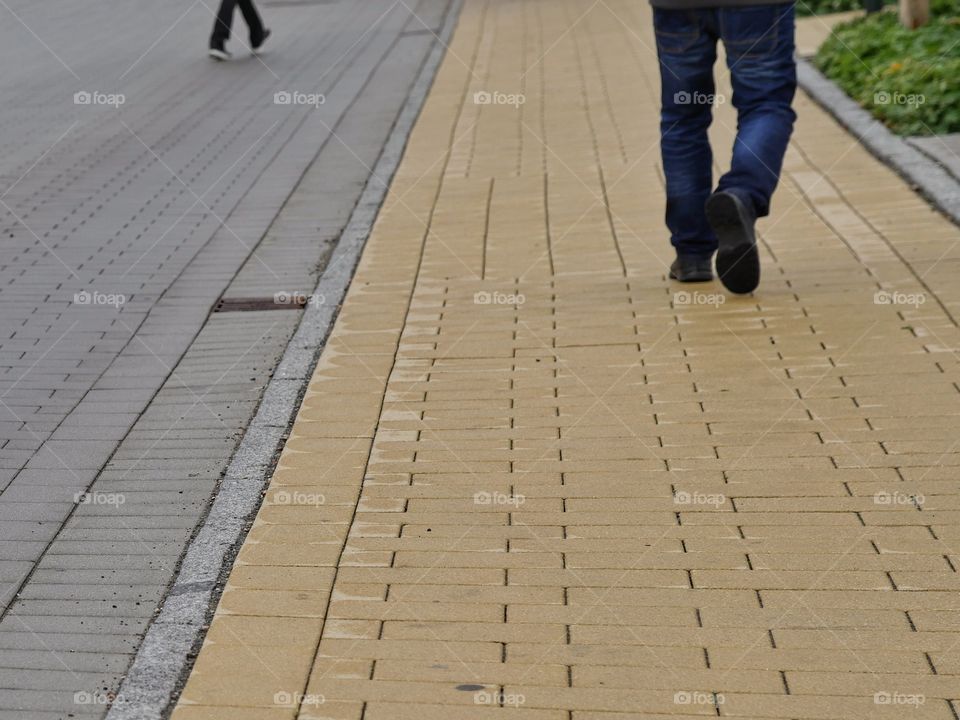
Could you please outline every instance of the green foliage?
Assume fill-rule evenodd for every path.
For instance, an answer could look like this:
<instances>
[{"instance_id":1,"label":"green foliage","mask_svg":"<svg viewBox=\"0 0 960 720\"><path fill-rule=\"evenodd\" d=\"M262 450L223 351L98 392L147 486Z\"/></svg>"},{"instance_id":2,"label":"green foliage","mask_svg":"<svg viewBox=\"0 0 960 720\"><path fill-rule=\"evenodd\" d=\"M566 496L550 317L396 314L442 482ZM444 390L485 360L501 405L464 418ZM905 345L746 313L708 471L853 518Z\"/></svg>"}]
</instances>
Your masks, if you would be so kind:
<instances>
[{"instance_id":1,"label":"green foliage","mask_svg":"<svg viewBox=\"0 0 960 720\"><path fill-rule=\"evenodd\" d=\"M859 10L864 8L864 0L796 0L796 12L797 16L807 16L834 13L855 10ZM883 4L895 4L898 0L883 0Z\"/></svg>"},{"instance_id":2,"label":"green foliage","mask_svg":"<svg viewBox=\"0 0 960 720\"><path fill-rule=\"evenodd\" d=\"M960 132L960 0L932 0L932 21L927 25L913 31L900 25L896 12L877 13L839 25L817 53L815 63L820 70L895 132L905 135L924 135Z\"/></svg>"}]
</instances>

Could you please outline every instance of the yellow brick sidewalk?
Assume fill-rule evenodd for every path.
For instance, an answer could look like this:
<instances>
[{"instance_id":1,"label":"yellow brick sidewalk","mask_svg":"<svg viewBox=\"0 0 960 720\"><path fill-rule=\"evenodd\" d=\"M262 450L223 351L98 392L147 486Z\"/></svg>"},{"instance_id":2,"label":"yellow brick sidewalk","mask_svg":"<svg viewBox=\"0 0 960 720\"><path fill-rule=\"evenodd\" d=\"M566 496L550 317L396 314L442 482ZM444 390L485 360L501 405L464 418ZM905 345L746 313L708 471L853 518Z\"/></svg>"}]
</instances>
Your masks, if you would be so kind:
<instances>
[{"instance_id":1,"label":"yellow brick sidewalk","mask_svg":"<svg viewBox=\"0 0 960 720\"><path fill-rule=\"evenodd\" d=\"M764 280L755 298L726 296L719 285L679 287L665 279L670 250L662 220L664 202L657 141L659 84L648 5L641 0L467 0L458 26L249 537L244 544L174 719L609 720L692 717L956 719L960 704L960 398L957 327L949 313L960 312L958 232L805 97L798 97L799 124L772 217L762 223ZM725 102L712 128L720 164L727 159L735 118Z\"/></svg>"}]
</instances>

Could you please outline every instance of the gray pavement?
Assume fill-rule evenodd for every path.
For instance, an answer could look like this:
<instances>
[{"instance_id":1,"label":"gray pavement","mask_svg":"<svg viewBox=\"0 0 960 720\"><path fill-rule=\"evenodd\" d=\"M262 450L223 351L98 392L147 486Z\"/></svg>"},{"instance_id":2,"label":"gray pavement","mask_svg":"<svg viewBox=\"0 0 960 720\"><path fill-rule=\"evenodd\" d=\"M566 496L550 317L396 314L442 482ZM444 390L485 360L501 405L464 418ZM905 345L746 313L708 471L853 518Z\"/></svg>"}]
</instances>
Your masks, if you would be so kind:
<instances>
[{"instance_id":1,"label":"gray pavement","mask_svg":"<svg viewBox=\"0 0 960 720\"><path fill-rule=\"evenodd\" d=\"M4 103L0 108L0 231L0 541L0 718L103 716L175 572L184 547L209 505L224 470L302 313L295 309L211 312L221 297L272 299L275 293L301 294L312 288L358 198L431 44L448 0L264 3L261 8L276 41L260 61L243 53L244 25L237 17L234 62L216 65L202 56L213 15L203 1L79 0L65 6L19 0L4 5L0 49Z\"/></svg>"},{"instance_id":2,"label":"gray pavement","mask_svg":"<svg viewBox=\"0 0 960 720\"><path fill-rule=\"evenodd\" d=\"M912 137L907 140L929 157L947 170L956 180L960 183L960 132L945 135L921 137Z\"/></svg>"}]
</instances>

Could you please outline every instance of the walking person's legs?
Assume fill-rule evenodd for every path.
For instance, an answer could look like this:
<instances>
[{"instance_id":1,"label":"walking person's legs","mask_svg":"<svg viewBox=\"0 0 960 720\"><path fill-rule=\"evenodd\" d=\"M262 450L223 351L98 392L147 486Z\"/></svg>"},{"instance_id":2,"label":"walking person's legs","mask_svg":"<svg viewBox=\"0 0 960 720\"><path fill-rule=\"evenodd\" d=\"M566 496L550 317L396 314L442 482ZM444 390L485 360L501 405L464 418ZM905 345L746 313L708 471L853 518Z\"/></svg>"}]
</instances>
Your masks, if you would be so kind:
<instances>
[{"instance_id":1,"label":"walking person's legs","mask_svg":"<svg viewBox=\"0 0 960 720\"><path fill-rule=\"evenodd\" d=\"M661 77L661 152L666 184L666 221L677 256L671 270L671 277L683 281L703 281L712 279L712 257L716 247L716 239L704 213L704 204L712 191L712 155L707 132L712 119L712 105L715 91L713 73L717 39L712 30L711 10L685 10L654 7L654 22Z\"/></svg>"},{"instance_id":2,"label":"walking person's legs","mask_svg":"<svg viewBox=\"0 0 960 720\"><path fill-rule=\"evenodd\" d=\"M246 23L249 29L249 35L252 49L258 49L262 43L269 31L264 28L260 17L252 0L236 0Z\"/></svg>"},{"instance_id":3,"label":"walking person's legs","mask_svg":"<svg viewBox=\"0 0 960 720\"><path fill-rule=\"evenodd\" d=\"M210 56L220 60L227 60L232 56L226 51L225 45L230 36L233 16L235 6L239 5L240 10L249 29L251 51L255 54L259 52L263 44L272 32L264 26L252 0L221 0L210 41Z\"/></svg>"},{"instance_id":4,"label":"walking person's legs","mask_svg":"<svg viewBox=\"0 0 960 720\"><path fill-rule=\"evenodd\" d=\"M752 201L758 217L768 216L770 199L778 183L783 161L796 116L791 106L796 90L796 67L794 57L794 6L787 4L720 10L721 26L733 88L733 103L738 112L738 125L730 169L719 179L718 190L740 191ZM769 28L765 34L756 36L765 27Z\"/></svg>"},{"instance_id":5,"label":"walking person's legs","mask_svg":"<svg viewBox=\"0 0 960 720\"><path fill-rule=\"evenodd\" d=\"M220 59L225 59L230 56L225 49L225 44L230 36L235 4L237 0L222 0L216 16L213 29L210 40L210 45L211 55ZM222 53L223 57L215 53L215 51Z\"/></svg>"},{"instance_id":6,"label":"walking person's legs","mask_svg":"<svg viewBox=\"0 0 960 720\"><path fill-rule=\"evenodd\" d=\"M719 8L719 28L724 44L733 87L733 103L738 113L738 124L730 168L720 179L716 193L707 202L706 213L719 239L717 271L724 284L735 292L750 292L759 284L760 266L753 226L757 217L769 215L770 200L779 180L783 160L796 116L791 106L796 88L796 71L794 55L794 7L792 2L780 4Z\"/></svg>"}]
</instances>

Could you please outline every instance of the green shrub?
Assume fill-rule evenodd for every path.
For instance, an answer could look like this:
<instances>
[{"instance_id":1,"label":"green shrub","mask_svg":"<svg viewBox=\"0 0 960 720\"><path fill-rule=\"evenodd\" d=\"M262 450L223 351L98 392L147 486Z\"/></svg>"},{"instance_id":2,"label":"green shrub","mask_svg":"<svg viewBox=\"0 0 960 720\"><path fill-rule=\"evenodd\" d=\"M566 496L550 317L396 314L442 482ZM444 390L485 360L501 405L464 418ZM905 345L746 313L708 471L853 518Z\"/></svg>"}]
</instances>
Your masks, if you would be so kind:
<instances>
[{"instance_id":1,"label":"green shrub","mask_svg":"<svg viewBox=\"0 0 960 720\"><path fill-rule=\"evenodd\" d=\"M907 135L941 134L960 131L960 0L935 0L932 5L933 18L929 24L916 30L907 29L900 24L896 13L877 13L837 26L815 56L815 66L896 133Z\"/></svg>"},{"instance_id":2,"label":"green shrub","mask_svg":"<svg viewBox=\"0 0 960 720\"><path fill-rule=\"evenodd\" d=\"M864 8L864 4L863 0L796 0L796 14L799 16L807 16L834 13L855 10L859 10ZM883 4L894 4L898 0L883 0Z\"/></svg>"}]
</instances>

